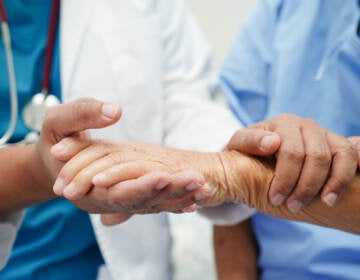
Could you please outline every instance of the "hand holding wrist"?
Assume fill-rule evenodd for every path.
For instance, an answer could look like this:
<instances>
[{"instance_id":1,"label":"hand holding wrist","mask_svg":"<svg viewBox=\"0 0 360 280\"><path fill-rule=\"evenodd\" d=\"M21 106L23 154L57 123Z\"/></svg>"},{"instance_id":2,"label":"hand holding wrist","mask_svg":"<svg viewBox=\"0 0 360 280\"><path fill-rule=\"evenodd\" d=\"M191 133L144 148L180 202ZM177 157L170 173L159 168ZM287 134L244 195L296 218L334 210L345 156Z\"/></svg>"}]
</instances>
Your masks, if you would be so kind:
<instances>
[{"instance_id":1,"label":"hand holding wrist","mask_svg":"<svg viewBox=\"0 0 360 280\"><path fill-rule=\"evenodd\" d=\"M258 195L257 192L265 190L264 186L270 186L273 175L272 164L264 159L261 162L259 159L234 151L224 151L216 154L219 162L215 165L213 164L209 170L204 172L205 178L209 178L214 188L211 198L201 201L201 205L206 206L213 206L225 202L231 201L233 202L244 203L250 206L258 205L257 197L264 197ZM217 167L217 171L213 169ZM262 185L262 189L258 187Z\"/></svg>"}]
</instances>

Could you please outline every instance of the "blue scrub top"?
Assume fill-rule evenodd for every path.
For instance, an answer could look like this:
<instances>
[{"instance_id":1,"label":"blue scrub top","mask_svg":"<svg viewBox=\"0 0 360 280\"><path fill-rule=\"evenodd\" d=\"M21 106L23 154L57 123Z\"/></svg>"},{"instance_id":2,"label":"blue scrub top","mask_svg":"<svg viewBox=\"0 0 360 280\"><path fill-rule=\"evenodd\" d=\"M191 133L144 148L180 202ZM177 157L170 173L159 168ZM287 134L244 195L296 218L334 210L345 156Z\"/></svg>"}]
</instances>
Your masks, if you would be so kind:
<instances>
[{"instance_id":1,"label":"blue scrub top","mask_svg":"<svg viewBox=\"0 0 360 280\"><path fill-rule=\"evenodd\" d=\"M323 126L345 136L360 135L360 40L356 33L358 21L360 15L356 0L259 0L240 33L222 69L221 81L231 109L238 118L247 125L285 113L289 113L314 119ZM308 224L282 220L258 213L253 218L253 225L260 247L259 265L262 270L262 279L270 280L279 279L306 280L337 279L360 279L360 236Z\"/></svg>"},{"instance_id":2,"label":"blue scrub top","mask_svg":"<svg viewBox=\"0 0 360 280\"><path fill-rule=\"evenodd\" d=\"M103 262L89 219L88 214L78 209L64 199L58 199L27 209L24 221L20 230L9 262L5 269L0 272L0 279L47 279L55 280L78 279L96 279L98 268ZM46 45L48 24L51 1L47 0L26 1L16 0L4 0L8 12L18 90L20 107L19 117L13 141L21 140L28 131L21 118L21 110L36 92L40 92L43 71L44 53ZM6 130L9 120L9 90L5 56L2 43L0 46L0 106L0 127L1 135ZM51 92L59 97L61 96L59 49L59 40L58 35L54 53L54 58L51 76Z\"/></svg>"}]
</instances>

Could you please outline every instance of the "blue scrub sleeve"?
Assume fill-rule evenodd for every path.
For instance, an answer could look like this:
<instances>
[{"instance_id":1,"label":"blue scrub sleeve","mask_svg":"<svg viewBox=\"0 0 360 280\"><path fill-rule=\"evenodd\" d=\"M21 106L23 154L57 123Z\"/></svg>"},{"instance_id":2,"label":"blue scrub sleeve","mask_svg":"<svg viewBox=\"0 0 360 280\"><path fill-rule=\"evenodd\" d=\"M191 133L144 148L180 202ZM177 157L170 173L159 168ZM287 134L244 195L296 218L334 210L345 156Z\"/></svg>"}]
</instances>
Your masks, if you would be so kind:
<instances>
[{"instance_id":1,"label":"blue scrub sleeve","mask_svg":"<svg viewBox=\"0 0 360 280\"><path fill-rule=\"evenodd\" d=\"M274 49L273 40L280 5L278 1L271 0L269 1L262 0L257 2L255 6L246 20L232 48L223 65L220 77L222 87L230 107L239 120L246 125L263 120L268 106L268 94L270 85L269 82L269 73L274 56Z\"/></svg>"}]
</instances>

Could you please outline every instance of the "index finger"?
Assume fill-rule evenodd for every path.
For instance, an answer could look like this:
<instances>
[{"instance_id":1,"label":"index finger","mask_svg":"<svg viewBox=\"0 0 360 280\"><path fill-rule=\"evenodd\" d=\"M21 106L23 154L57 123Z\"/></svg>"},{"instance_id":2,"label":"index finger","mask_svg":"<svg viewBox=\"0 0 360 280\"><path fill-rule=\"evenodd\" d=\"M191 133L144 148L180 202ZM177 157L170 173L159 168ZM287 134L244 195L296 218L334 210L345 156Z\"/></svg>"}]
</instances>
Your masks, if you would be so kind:
<instances>
[{"instance_id":1,"label":"index finger","mask_svg":"<svg viewBox=\"0 0 360 280\"><path fill-rule=\"evenodd\" d=\"M279 206L283 204L285 200L289 195L297 184L298 179L301 172L305 155L304 145L301 133L299 127L287 126L276 132L280 135L282 144L277 155L277 161L273 180L270 186L269 195L269 199L274 206Z\"/></svg>"}]
</instances>

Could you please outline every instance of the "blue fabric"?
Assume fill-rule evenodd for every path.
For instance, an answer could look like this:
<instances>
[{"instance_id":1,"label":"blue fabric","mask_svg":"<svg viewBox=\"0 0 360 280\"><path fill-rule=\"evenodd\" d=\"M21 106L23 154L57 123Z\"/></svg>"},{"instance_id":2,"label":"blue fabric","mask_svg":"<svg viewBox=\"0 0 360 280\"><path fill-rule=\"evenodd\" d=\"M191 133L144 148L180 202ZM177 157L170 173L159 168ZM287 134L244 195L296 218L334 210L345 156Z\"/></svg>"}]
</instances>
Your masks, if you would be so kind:
<instances>
[{"instance_id":1,"label":"blue fabric","mask_svg":"<svg viewBox=\"0 0 360 280\"><path fill-rule=\"evenodd\" d=\"M0 272L0 279L4 280L9 279L81 279L96 279L98 267L103 263L88 216L85 212L79 210L66 200L58 199L27 209L24 221L20 230L9 262L5 269ZM49 15L51 1L47 0L28 1L14 0L4 0L8 12L13 46L17 86L19 92L20 110L33 95L41 90L41 85ZM8 83L3 45L0 43L0 66L1 70L0 81L0 128L1 134L6 130L9 119L9 106ZM59 97L61 93L60 76L59 43L57 37L51 79L51 92ZM28 131L24 124L20 115L13 141L21 140Z\"/></svg>"},{"instance_id":2,"label":"blue fabric","mask_svg":"<svg viewBox=\"0 0 360 280\"><path fill-rule=\"evenodd\" d=\"M259 0L248 18L224 64L221 75L221 81L231 109L241 121L247 125L285 113L289 113L314 119L323 126L345 136L360 135L360 40L356 33L359 15L357 0ZM262 279L270 280L277 279L315 279L359 279L360 271L360 236L307 224L287 221L260 214L254 215L253 224L261 250L259 264L262 270Z\"/></svg>"}]
</instances>

